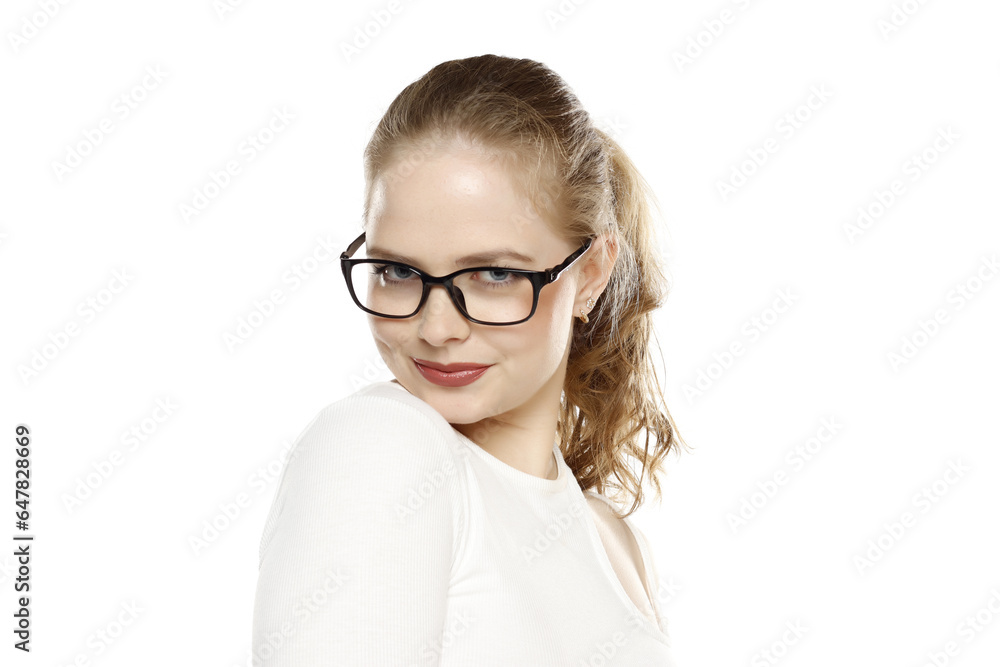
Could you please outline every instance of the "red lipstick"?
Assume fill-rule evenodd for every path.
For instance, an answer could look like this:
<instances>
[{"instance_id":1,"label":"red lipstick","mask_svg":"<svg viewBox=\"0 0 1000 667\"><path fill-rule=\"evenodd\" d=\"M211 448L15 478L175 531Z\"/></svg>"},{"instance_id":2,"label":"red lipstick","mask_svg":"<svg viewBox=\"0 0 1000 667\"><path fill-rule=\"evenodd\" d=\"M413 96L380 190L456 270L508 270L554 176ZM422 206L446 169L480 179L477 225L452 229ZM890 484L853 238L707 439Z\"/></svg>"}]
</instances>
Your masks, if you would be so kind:
<instances>
[{"instance_id":1,"label":"red lipstick","mask_svg":"<svg viewBox=\"0 0 1000 667\"><path fill-rule=\"evenodd\" d=\"M482 376L490 365L466 363L441 364L411 357L417 369L425 379L434 384L447 387L458 387L470 384Z\"/></svg>"}]
</instances>

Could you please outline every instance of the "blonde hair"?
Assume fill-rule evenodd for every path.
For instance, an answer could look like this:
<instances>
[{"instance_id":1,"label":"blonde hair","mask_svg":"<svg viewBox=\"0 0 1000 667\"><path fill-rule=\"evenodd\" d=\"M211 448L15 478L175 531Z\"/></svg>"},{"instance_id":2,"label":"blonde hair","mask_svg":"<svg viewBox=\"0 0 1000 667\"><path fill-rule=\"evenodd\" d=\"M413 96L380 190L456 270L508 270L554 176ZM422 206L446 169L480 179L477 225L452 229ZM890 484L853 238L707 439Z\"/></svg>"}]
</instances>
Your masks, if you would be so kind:
<instances>
[{"instance_id":1,"label":"blonde hair","mask_svg":"<svg viewBox=\"0 0 1000 667\"><path fill-rule=\"evenodd\" d=\"M576 317L557 429L562 455L583 489L632 500L629 516L643 501L643 480L648 477L660 499L659 473L668 453L684 444L665 405L651 355L652 313L665 300L669 285L659 261L651 209L656 202L646 181L614 140L597 127L564 80L540 62L490 55L443 62L403 89L391 103L373 133L364 153L365 180L364 220L368 221L377 181L405 177L447 140L463 137L489 149L516 174L526 196L538 210L549 210L563 225L559 232L575 244L604 232L619 251L608 283L585 324ZM629 457L643 464L638 477L630 467Z\"/></svg>"}]
</instances>

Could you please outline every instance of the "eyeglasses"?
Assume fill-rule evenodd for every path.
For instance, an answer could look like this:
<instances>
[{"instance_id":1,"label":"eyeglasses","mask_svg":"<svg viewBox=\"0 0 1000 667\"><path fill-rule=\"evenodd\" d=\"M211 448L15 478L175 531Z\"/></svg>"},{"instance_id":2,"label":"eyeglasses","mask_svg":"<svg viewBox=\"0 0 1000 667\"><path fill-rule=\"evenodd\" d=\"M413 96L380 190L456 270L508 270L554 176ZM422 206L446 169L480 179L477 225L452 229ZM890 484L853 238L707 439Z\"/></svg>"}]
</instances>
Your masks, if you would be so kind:
<instances>
[{"instance_id":1,"label":"eyeglasses","mask_svg":"<svg viewBox=\"0 0 1000 667\"><path fill-rule=\"evenodd\" d=\"M535 313L540 289L554 281L589 249L594 239L589 237L582 246L555 267L540 271L500 267L474 267L459 270L442 277L433 276L404 263L377 259L350 259L367 237L363 232L340 256L342 270L352 299L363 311L380 317L402 319L416 315L424 305L433 285L443 285L457 309L464 317L477 324L500 326L519 324L529 319Z\"/></svg>"}]
</instances>

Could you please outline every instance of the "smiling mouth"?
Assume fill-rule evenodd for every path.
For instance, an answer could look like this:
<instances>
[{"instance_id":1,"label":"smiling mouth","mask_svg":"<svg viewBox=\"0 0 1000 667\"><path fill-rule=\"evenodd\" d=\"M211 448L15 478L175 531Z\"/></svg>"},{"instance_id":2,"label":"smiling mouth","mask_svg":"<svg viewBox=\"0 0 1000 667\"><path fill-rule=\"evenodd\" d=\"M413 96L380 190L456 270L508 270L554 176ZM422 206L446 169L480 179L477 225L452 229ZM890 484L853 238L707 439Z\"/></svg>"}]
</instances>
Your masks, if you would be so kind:
<instances>
[{"instance_id":1,"label":"smiling mouth","mask_svg":"<svg viewBox=\"0 0 1000 667\"><path fill-rule=\"evenodd\" d=\"M443 370L439 368L426 365L413 358L414 364L422 376L431 383L441 386L447 386L451 387L468 385L475 381L485 373L491 367L471 364L453 364L445 367L453 370Z\"/></svg>"}]
</instances>

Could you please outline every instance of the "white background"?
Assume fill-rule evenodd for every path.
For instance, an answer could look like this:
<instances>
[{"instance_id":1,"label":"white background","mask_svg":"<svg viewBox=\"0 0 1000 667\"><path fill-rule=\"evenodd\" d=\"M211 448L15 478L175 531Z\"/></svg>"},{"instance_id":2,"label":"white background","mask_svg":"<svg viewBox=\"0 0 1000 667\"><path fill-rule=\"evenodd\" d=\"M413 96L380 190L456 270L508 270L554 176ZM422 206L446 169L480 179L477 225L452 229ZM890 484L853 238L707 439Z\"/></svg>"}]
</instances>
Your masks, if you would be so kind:
<instances>
[{"instance_id":1,"label":"white background","mask_svg":"<svg viewBox=\"0 0 1000 667\"><path fill-rule=\"evenodd\" d=\"M320 238L340 251L360 232L362 150L378 118L401 88L441 61L485 53L540 59L565 78L598 122L610 129L653 186L663 209L673 291L658 318L666 399L692 452L669 460L662 504L648 504L632 518L652 542L678 665L767 665L766 649L783 665L923 665L937 652L938 664L995 665L1000 653L1000 573L997 351L1000 281L989 265L1000 253L996 191L1000 5L988 1L932 2L619 2L479 4L437 0L408 2L349 60L342 50L386 3L244 2L227 11L213 1L48 3L5 1L1 19L0 307L2 326L3 533L3 664L248 665L258 543L284 451L319 409L382 375L363 314L349 301L335 254L311 264ZM32 427L32 653L13 650L13 440L18 422ZM275 289L285 299L236 347L224 340ZM196 216L181 215L229 159L242 167ZM251 161L240 146L267 126L277 108L295 116ZM96 638L122 619L130 622L109 646ZM297 284L283 277L296 266L315 270ZM877 213L865 227L856 226L859 206ZM103 118L112 130L87 151ZM81 144L78 167L58 169ZM157 400L177 407L158 423ZM240 497L247 501L234 519L224 518ZM771 311L783 290L793 305ZM122 440L132 428L147 429L140 440ZM795 448L814 450L800 466ZM719 183L740 184L724 198ZM205 526L229 524L212 537Z\"/></svg>"}]
</instances>

